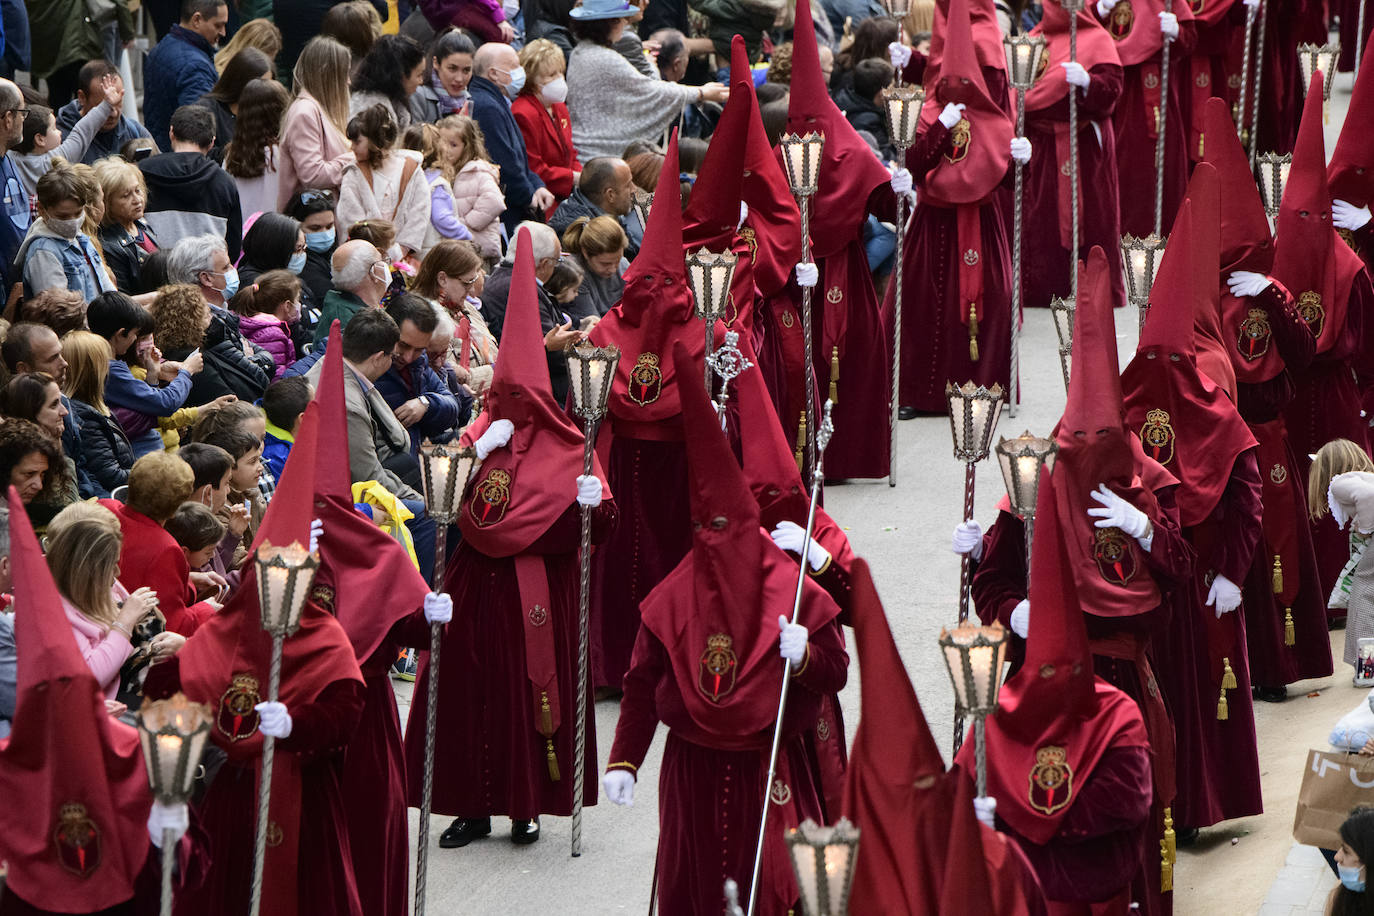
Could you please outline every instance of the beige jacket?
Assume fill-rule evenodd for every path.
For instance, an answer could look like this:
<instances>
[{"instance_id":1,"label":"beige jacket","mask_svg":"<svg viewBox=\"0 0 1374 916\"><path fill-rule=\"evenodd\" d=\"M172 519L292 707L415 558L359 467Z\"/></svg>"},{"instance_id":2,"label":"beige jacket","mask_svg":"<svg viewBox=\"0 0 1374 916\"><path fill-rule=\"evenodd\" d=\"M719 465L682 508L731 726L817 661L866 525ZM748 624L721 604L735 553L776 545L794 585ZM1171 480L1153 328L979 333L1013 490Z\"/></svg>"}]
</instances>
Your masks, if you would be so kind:
<instances>
[{"instance_id":1,"label":"beige jacket","mask_svg":"<svg viewBox=\"0 0 1374 916\"><path fill-rule=\"evenodd\" d=\"M345 364L343 371L348 429L350 475L353 482L376 480L398 497L411 500L424 500L421 495L384 466L382 462L400 454L409 452L410 437L378 390ZM322 358L306 373L306 377L318 392L324 363Z\"/></svg>"},{"instance_id":2,"label":"beige jacket","mask_svg":"<svg viewBox=\"0 0 1374 916\"><path fill-rule=\"evenodd\" d=\"M423 251L427 232L430 225L430 190L421 164L420 153L409 150L393 150L386 158L381 168L372 171L371 184L357 163L351 163L344 169L336 215L339 239L346 238L352 225L364 219L384 219L395 223L397 244L420 255ZM401 185L408 160L414 163L404 189Z\"/></svg>"}]
</instances>

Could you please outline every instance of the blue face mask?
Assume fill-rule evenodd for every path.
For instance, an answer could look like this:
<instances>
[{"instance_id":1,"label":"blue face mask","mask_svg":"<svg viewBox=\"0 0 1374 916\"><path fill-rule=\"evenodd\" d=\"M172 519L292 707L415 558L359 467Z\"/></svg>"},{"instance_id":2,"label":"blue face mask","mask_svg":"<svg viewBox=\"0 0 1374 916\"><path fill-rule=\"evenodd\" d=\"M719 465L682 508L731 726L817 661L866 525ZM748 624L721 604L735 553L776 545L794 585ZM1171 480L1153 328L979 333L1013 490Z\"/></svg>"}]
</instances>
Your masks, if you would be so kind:
<instances>
[{"instance_id":1,"label":"blue face mask","mask_svg":"<svg viewBox=\"0 0 1374 916\"><path fill-rule=\"evenodd\" d=\"M310 232L305 234L306 245L308 250L318 252L327 252L334 246L336 238L336 230L332 227L326 230L315 232Z\"/></svg>"},{"instance_id":2,"label":"blue face mask","mask_svg":"<svg viewBox=\"0 0 1374 916\"><path fill-rule=\"evenodd\" d=\"M239 277L236 269L232 266L224 272L225 288L223 291L223 297L227 303L239 290Z\"/></svg>"},{"instance_id":3,"label":"blue face mask","mask_svg":"<svg viewBox=\"0 0 1374 916\"><path fill-rule=\"evenodd\" d=\"M288 261L287 269L294 274L299 275L306 264L306 260L307 256L305 252L297 252L292 255Z\"/></svg>"},{"instance_id":4,"label":"blue face mask","mask_svg":"<svg viewBox=\"0 0 1374 916\"><path fill-rule=\"evenodd\" d=\"M1350 891L1363 894L1366 888L1366 882L1360 876L1363 867L1338 866L1337 868L1341 884Z\"/></svg>"}]
</instances>

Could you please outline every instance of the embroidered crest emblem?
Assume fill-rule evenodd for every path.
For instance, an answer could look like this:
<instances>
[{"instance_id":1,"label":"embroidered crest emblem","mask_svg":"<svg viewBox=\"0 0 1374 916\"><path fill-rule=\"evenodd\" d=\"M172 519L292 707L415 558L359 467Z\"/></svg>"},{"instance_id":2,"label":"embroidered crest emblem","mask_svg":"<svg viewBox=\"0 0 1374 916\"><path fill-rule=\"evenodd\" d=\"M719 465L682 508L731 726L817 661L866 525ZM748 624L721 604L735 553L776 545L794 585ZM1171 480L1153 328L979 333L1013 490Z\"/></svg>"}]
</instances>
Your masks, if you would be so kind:
<instances>
[{"instance_id":1,"label":"embroidered crest emblem","mask_svg":"<svg viewBox=\"0 0 1374 916\"><path fill-rule=\"evenodd\" d=\"M965 264L971 267L977 265L980 259L980 254L976 249L970 248L965 251L963 255L963 260Z\"/></svg>"},{"instance_id":2,"label":"embroidered crest emblem","mask_svg":"<svg viewBox=\"0 0 1374 916\"><path fill-rule=\"evenodd\" d=\"M780 805L785 805L789 803L792 797L790 789L782 779L776 778L770 790L769 796L771 801L775 804Z\"/></svg>"},{"instance_id":3,"label":"embroidered crest emblem","mask_svg":"<svg viewBox=\"0 0 1374 916\"><path fill-rule=\"evenodd\" d=\"M1263 357L1269 350L1272 332L1267 311L1260 308L1252 308L1247 311L1247 316L1241 323L1237 346L1242 357L1249 362Z\"/></svg>"},{"instance_id":4,"label":"embroidered crest emblem","mask_svg":"<svg viewBox=\"0 0 1374 916\"><path fill-rule=\"evenodd\" d=\"M945 159L951 163L957 163L966 158L971 142L971 124L967 118L961 118L950 131L951 150L945 154Z\"/></svg>"},{"instance_id":5,"label":"embroidered crest emblem","mask_svg":"<svg viewBox=\"0 0 1374 916\"><path fill-rule=\"evenodd\" d=\"M1056 746L1045 746L1035 752L1036 761L1029 775L1029 801L1032 808L1046 815L1050 815L1066 806L1072 797L1072 770L1067 761L1067 753L1064 748Z\"/></svg>"},{"instance_id":6,"label":"embroidered crest emblem","mask_svg":"<svg viewBox=\"0 0 1374 916\"><path fill-rule=\"evenodd\" d=\"M1285 466L1280 463L1275 463L1269 473L1270 480L1276 485L1282 485L1288 478L1288 472Z\"/></svg>"},{"instance_id":7,"label":"embroidered crest emblem","mask_svg":"<svg viewBox=\"0 0 1374 916\"><path fill-rule=\"evenodd\" d=\"M1060 169L1061 175L1068 176L1070 175L1070 165L1067 161L1063 164L1061 164Z\"/></svg>"},{"instance_id":8,"label":"embroidered crest emblem","mask_svg":"<svg viewBox=\"0 0 1374 916\"><path fill-rule=\"evenodd\" d=\"M706 649L701 656L698 686L703 695L713 702L717 702L732 691L734 686L738 661L733 649L733 641L731 637L722 633L708 636Z\"/></svg>"},{"instance_id":9,"label":"embroidered crest emblem","mask_svg":"<svg viewBox=\"0 0 1374 916\"><path fill-rule=\"evenodd\" d=\"M818 720L816 730L817 738L822 741L829 740L832 733L830 724L827 719L823 718Z\"/></svg>"},{"instance_id":10,"label":"embroidered crest emblem","mask_svg":"<svg viewBox=\"0 0 1374 916\"><path fill-rule=\"evenodd\" d=\"M1131 33L1134 22L1134 12L1130 0L1121 0L1112 10L1108 20L1107 27L1113 39L1119 41L1124 39Z\"/></svg>"},{"instance_id":11,"label":"embroidered crest emblem","mask_svg":"<svg viewBox=\"0 0 1374 916\"><path fill-rule=\"evenodd\" d=\"M1141 443L1147 454L1162 465L1168 466L1174 456L1174 432L1169 422L1170 418L1166 410L1154 409L1147 412L1145 422L1140 433Z\"/></svg>"},{"instance_id":12,"label":"embroidered crest emblem","mask_svg":"<svg viewBox=\"0 0 1374 916\"><path fill-rule=\"evenodd\" d=\"M629 374L628 392L630 399L642 407L655 402L661 394L662 376L659 356L651 352L646 352L639 355Z\"/></svg>"},{"instance_id":13,"label":"embroidered crest emblem","mask_svg":"<svg viewBox=\"0 0 1374 916\"><path fill-rule=\"evenodd\" d=\"M101 858L100 831L83 804L73 802L61 805L53 838L59 861L64 869L81 878L86 878L99 866Z\"/></svg>"},{"instance_id":14,"label":"embroidered crest emblem","mask_svg":"<svg viewBox=\"0 0 1374 916\"><path fill-rule=\"evenodd\" d=\"M310 598L314 603L331 614L335 612L335 591L333 587L325 584L314 584L311 589Z\"/></svg>"},{"instance_id":15,"label":"embroidered crest emblem","mask_svg":"<svg viewBox=\"0 0 1374 916\"><path fill-rule=\"evenodd\" d=\"M548 621L548 610L541 605L535 604L528 613L528 617L532 626L537 627L543 626Z\"/></svg>"},{"instance_id":16,"label":"embroidered crest emblem","mask_svg":"<svg viewBox=\"0 0 1374 916\"><path fill-rule=\"evenodd\" d=\"M755 229L751 227L745 226L739 232L742 241L744 242L750 253L751 259L756 257L758 248L757 235Z\"/></svg>"},{"instance_id":17,"label":"embroidered crest emblem","mask_svg":"<svg viewBox=\"0 0 1374 916\"><path fill-rule=\"evenodd\" d=\"M1160 78L1156 73L1150 72L1145 74L1143 81L1145 87L1152 90L1158 88L1160 85Z\"/></svg>"},{"instance_id":18,"label":"embroidered crest emblem","mask_svg":"<svg viewBox=\"0 0 1374 916\"><path fill-rule=\"evenodd\" d=\"M1320 337L1324 328L1325 312L1321 295L1314 291L1309 290L1299 295L1297 306L1299 314L1308 326L1314 337Z\"/></svg>"},{"instance_id":19,"label":"embroidered crest emblem","mask_svg":"<svg viewBox=\"0 0 1374 916\"><path fill-rule=\"evenodd\" d=\"M784 327L790 329L794 326L795 320L791 311L789 310L783 310L781 314L781 322Z\"/></svg>"},{"instance_id":20,"label":"embroidered crest emblem","mask_svg":"<svg viewBox=\"0 0 1374 916\"><path fill-rule=\"evenodd\" d=\"M826 297L828 302L832 304L837 304L843 300L843 292L839 286L832 286L827 292Z\"/></svg>"},{"instance_id":21,"label":"embroidered crest emblem","mask_svg":"<svg viewBox=\"0 0 1374 916\"><path fill-rule=\"evenodd\" d=\"M233 742L250 738L256 733L258 725L258 714L254 707L261 701L258 680L250 674L235 674L231 680L230 687L221 695L216 725L219 732Z\"/></svg>"},{"instance_id":22,"label":"embroidered crest emblem","mask_svg":"<svg viewBox=\"0 0 1374 916\"><path fill-rule=\"evenodd\" d=\"M511 498L510 488L512 477L507 469L494 469L475 487L470 505L470 514L479 528L499 522L503 517Z\"/></svg>"},{"instance_id":23,"label":"embroidered crest emblem","mask_svg":"<svg viewBox=\"0 0 1374 916\"><path fill-rule=\"evenodd\" d=\"M284 833L278 822L269 820L266 835L266 845L271 848L275 848L281 845L284 838Z\"/></svg>"},{"instance_id":24,"label":"embroidered crest emblem","mask_svg":"<svg viewBox=\"0 0 1374 916\"><path fill-rule=\"evenodd\" d=\"M1204 70L1196 76L1195 83L1200 88L1207 88L1210 84L1210 74Z\"/></svg>"},{"instance_id":25,"label":"embroidered crest emblem","mask_svg":"<svg viewBox=\"0 0 1374 916\"><path fill-rule=\"evenodd\" d=\"M1228 87L1232 89L1239 89L1241 85L1241 78L1239 74L1231 74L1227 80Z\"/></svg>"},{"instance_id":26,"label":"embroidered crest emblem","mask_svg":"<svg viewBox=\"0 0 1374 916\"><path fill-rule=\"evenodd\" d=\"M1095 529L1094 536L1093 555L1100 573L1107 582L1119 586L1127 586L1134 578L1137 571L1136 555L1131 548L1130 541L1121 529L1114 527Z\"/></svg>"}]
</instances>

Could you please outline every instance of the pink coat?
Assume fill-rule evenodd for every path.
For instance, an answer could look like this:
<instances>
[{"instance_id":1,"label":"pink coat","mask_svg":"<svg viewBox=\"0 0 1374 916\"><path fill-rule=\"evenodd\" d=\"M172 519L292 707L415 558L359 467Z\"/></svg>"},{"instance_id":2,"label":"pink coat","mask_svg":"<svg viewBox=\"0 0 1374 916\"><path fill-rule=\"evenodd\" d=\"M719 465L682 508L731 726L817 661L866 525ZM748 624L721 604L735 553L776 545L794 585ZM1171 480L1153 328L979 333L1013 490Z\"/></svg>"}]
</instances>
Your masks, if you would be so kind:
<instances>
[{"instance_id":1,"label":"pink coat","mask_svg":"<svg viewBox=\"0 0 1374 916\"><path fill-rule=\"evenodd\" d=\"M108 628L89 619L76 608L66 597L62 597L63 607L72 629L78 647L105 695L108 700L115 700L119 685L119 671L133 651L129 638L117 628ZM117 581L112 590L112 597L118 602L125 600L129 593Z\"/></svg>"},{"instance_id":2,"label":"pink coat","mask_svg":"<svg viewBox=\"0 0 1374 916\"><path fill-rule=\"evenodd\" d=\"M344 167L355 160L345 137L329 124L319 104L303 91L287 111L281 131L277 204L277 210L285 211L293 195L304 189L328 189L337 195L342 179Z\"/></svg>"},{"instance_id":3,"label":"pink coat","mask_svg":"<svg viewBox=\"0 0 1374 916\"><path fill-rule=\"evenodd\" d=\"M295 361L295 350L287 324L274 316L262 314L253 316L240 316L240 329L243 336L259 347L268 351L272 356L276 365L274 380L280 378L286 367Z\"/></svg>"},{"instance_id":4,"label":"pink coat","mask_svg":"<svg viewBox=\"0 0 1374 916\"><path fill-rule=\"evenodd\" d=\"M498 181L498 168L490 162L475 159L465 165L452 182L455 215L467 226L482 254L488 257L500 257L500 217L506 206Z\"/></svg>"}]
</instances>

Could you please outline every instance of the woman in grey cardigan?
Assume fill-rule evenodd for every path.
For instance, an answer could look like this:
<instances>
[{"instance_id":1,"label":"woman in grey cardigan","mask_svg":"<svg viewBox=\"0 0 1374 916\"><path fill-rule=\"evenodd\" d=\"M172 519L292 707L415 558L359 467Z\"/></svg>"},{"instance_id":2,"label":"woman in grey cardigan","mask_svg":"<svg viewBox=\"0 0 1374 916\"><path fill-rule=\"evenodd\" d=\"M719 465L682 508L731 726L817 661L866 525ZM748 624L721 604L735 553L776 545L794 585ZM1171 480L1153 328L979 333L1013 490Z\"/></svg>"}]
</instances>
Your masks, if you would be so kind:
<instances>
[{"instance_id":1,"label":"woman in grey cardigan","mask_svg":"<svg viewBox=\"0 0 1374 916\"><path fill-rule=\"evenodd\" d=\"M723 103L728 97L728 88L719 82L698 87L666 82L641 74L614 47L626 29L626 17L633 15L636 8L623 0L587 0L571 11L572 28L578 42L569 59L567 71L568 101L574 146L582 163L600 156L620 157L629 143L636 140L656 141L679 117L685 104L706 100Z\"/></svg>"}]
</instances>

